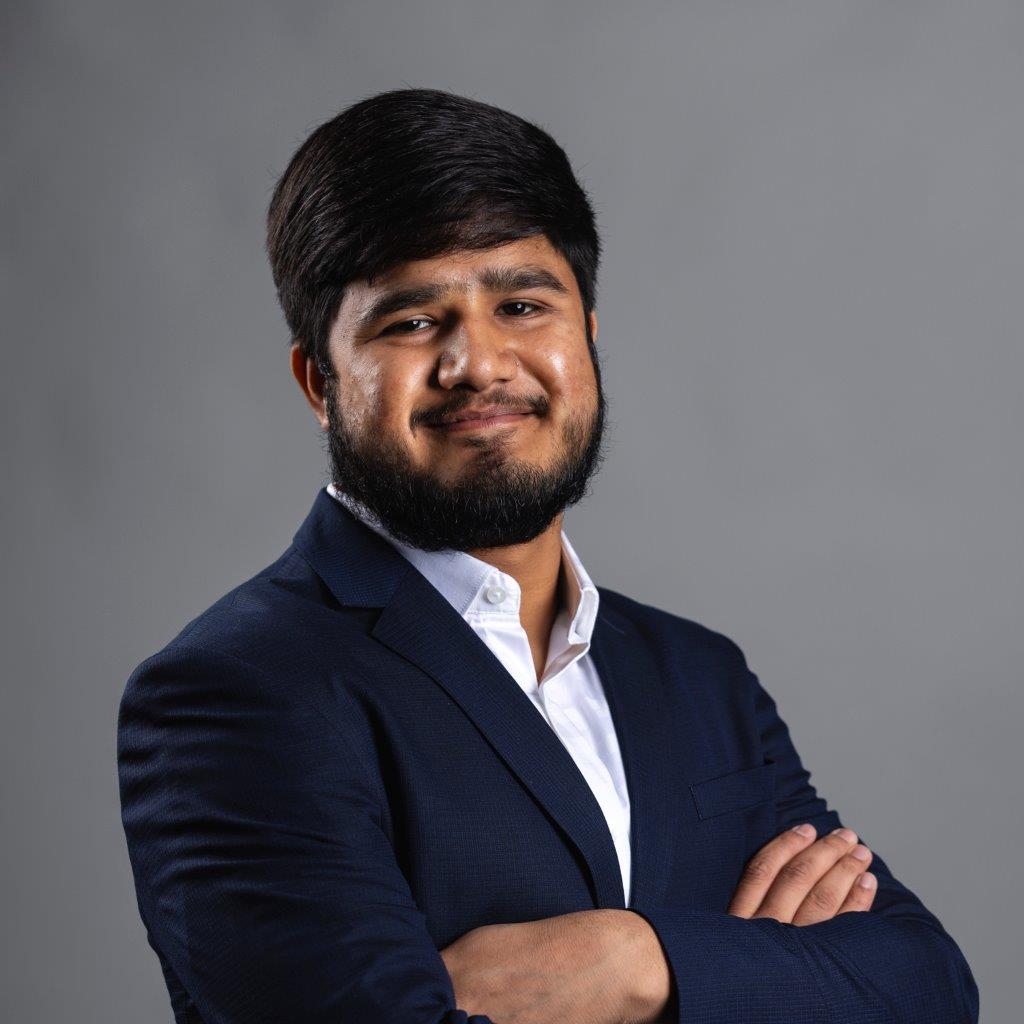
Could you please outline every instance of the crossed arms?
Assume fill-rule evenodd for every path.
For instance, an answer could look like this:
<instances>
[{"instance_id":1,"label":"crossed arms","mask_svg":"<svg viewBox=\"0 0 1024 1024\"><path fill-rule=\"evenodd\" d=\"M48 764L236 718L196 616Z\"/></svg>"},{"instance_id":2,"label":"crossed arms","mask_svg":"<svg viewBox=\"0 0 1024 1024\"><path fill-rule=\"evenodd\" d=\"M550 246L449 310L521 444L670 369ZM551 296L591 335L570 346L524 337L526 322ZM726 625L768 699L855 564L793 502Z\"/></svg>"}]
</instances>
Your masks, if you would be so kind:
<instances>
[{"instance_id":1,"label":"crossed arms","mask_svg":"<svg viewBox=\"0 0 1024 1024\"><path fill-rule=\"evenodd\" d=\"M644 918L629 910L593 910L527 923L488 925L473 930L440 951L453 982L457 1006L471 1015L475 1013L516 1024L539 1024L554 1019L566 1024L670 1024L678 1019L678 998L671 972L657 935ZM783 923L804 926L832 919L837 914L871 909L878 881L866 870L873 854L845 827L818 839L811 825L805 823L778 835L750 860L727 910L744 919L770 918Z\"/></svg>"},{"instance_id":2,"label":"crossed arms","mask_svg":"<svg viewBox=\"0 0 1024 1024\"><path fill-rule=\"evenodd\" d=\"M842 836L829 834L842 823L816 794L769 696L749 672L763 749L776 764L779 836L751 860L726 913L669 905L580 912L547 920L477 928L441 951L435 947L377 814L376 791L356 752L327 760L309 737L323 734L317 710L282 690L270 674L227 653L178 645L144 661L129 678L121 704L118 737L122 814L143 922L171 989L185 994L205 1024L578 1024L664 1021L670 1024L975 1024L978 1000L974 979L956 944L919 900L893 877L880 857L859 862ZM869 864L878 888L862 893L854 883ZM791 827L809 822L821 838L801 837Z\"/></svg>"}]
</instances>

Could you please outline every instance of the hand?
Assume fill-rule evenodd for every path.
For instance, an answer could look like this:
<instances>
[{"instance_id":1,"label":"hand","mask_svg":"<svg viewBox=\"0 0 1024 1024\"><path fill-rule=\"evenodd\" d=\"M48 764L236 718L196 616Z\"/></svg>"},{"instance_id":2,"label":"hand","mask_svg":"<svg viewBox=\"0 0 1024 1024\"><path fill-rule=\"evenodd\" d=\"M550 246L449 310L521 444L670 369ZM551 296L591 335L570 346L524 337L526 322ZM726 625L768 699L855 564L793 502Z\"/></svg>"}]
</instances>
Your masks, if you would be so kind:
<instances>
[{"instance_id":1,"label":"hand","mask_svg":"<svg viewBox=\"0 0 1024 1024\"><path fill-rule=\"evenodd\" d=\"M841 828L815 841L816 832L812 825L804 824L783 832L768 843L748 862L728 909L728 913L745 918L770 917L780 922L803 926L829 920L839 913L870 910L877 889L877 878L866 870L872 858L871 850L857 842L857 835L849 829Z\"/></svg>"},{"instance_id":2,"label":"hand","mask_svg":"<svg viewBox=\"0 0 1024 1024\"><path fill-rule=\"evenodd\" d=\"M556 1020L563 1024L620 1024L625 1020L653 1020L668 998L670 982L669 967L652 928L641 916L626 910L606 909L575 912L532 922L486 925L473 929L440 951L453 983L457 1007L468 1014L486 1014L501 1024L548 1024ZM641 995L634 990L642 977Z\"/></svg>"}]
</instances>

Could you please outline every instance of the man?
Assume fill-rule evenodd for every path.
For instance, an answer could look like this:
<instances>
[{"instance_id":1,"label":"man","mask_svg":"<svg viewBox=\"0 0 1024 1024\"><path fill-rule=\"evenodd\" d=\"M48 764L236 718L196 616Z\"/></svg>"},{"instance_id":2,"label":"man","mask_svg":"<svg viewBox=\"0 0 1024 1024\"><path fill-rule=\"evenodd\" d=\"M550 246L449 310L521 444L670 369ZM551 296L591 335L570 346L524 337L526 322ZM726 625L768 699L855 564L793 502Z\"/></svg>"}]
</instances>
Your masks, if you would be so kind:
<instances>
[{"instance_id":1,"label":"man","mask_svg":"<svg viewBox=\"0 0 1024 1024\"><path fill-rule=\"evenodd\" d=\"M294 156L273 193L267 247L291 337L291 369L327 438L332 479L280 558L207 609L130 675L121 705L118 742L122 811L141 915L163 970L178 1023L613 1024L620 1022L882 1022L950 1024L977 1020L977 986L959 949L936 919L815 793L775 706L734 642L715 631L593 583L562 527L564 509L578 502L602 457L606 407L596 349L595 286L600 248L589 201L550 135L505 111L444 92L407 88L363 100L314 131Z\"/></svg>"}]
</instances>

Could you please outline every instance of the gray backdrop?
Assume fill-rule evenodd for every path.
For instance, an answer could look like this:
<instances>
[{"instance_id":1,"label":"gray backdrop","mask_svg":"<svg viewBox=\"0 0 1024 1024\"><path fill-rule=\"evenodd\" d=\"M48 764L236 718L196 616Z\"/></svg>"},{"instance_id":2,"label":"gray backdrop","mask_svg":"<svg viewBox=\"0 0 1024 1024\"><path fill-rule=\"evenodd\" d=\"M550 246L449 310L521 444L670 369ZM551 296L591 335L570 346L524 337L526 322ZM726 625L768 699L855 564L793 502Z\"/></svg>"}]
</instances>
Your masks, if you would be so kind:
<instances>
[{"instance_id":1,"label":"gray backdrop","mask_svg":"<svg viewBox=\"0 0 1024 1024\"><path fill-rule=\"evenodd\" d=\"M66 1L5 8L2 28L4 372L2 376L5 571L3 756L4 1020L17 1024L171 1021L162 979L138 918L115 789L115 713L127 674L206 606L282 552L327 476L316 424L287 368L287 336L260 245L272 185L307 132L349 103L386 88L432 85L491 101L545 125L564 146L595 202L607 250L597 312L613 422L610 454L589 498L567 515L566 526L595 580L728 633L774 696L821 793L949 927L975 969L987 1024L1019 1020L1022 664L1022 316L1024 7L1006 2L629 2L119 3Z\"/></svg>"}]
</instances>

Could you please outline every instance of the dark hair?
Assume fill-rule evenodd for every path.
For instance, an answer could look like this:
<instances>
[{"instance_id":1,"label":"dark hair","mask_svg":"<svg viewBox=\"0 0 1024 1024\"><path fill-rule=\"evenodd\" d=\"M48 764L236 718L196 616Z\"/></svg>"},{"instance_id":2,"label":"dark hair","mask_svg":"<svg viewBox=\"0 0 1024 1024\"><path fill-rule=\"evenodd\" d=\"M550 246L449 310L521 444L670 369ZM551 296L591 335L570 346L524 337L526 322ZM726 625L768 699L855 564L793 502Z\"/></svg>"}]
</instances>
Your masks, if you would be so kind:
<instances>
[{"instance_id":1,"label":"dark hair","mask_svg":"<svg viewBox=\"0 0 1024 1024\"><path fill-rule=\"evenodd\" d=\"M293 156L275 188L269 207L266 246L278 295L291 334L326 377L334 376L328 356L327 337L349 281L378 276L403 262L466 249L483 249L542 233L572 267L587 314L594 308L600 245L590 201L574 175L565 152L546 131L516 115L485 103L432 88L387 91L357 102L314 130Z\"/></svg>"}]
</instances>

